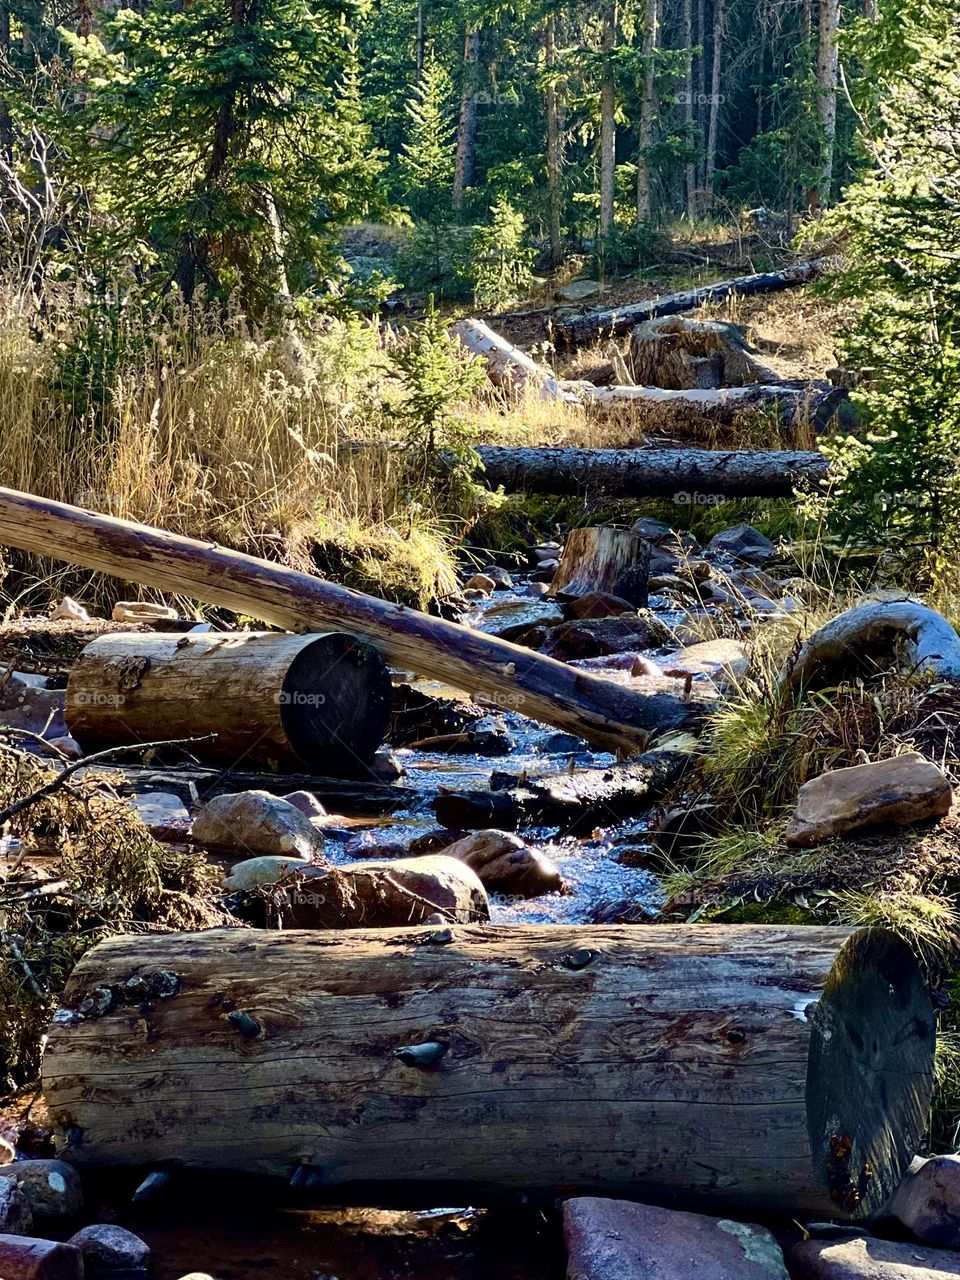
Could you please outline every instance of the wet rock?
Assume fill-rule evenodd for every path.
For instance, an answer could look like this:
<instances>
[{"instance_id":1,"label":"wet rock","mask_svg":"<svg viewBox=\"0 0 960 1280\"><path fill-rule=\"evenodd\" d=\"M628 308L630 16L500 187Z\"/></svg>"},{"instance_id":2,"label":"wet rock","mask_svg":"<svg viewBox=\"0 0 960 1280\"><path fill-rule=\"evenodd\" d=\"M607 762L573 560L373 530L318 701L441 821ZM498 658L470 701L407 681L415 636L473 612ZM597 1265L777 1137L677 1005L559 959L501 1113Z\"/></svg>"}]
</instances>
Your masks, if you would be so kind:
<instances>
[{"instance_id":1,"label":"wet rock","mask_svg":"<svg viewBox=\"0 0 960 1280\"><path fill-rule=\"evenodd\" d=\"M412 855L420 855L437 853L447 849L452 844L463 838L466 833L461 829L443 827L433 829L413 839L408 846L408 852Z\"/></svg>"},{"instance_id":2,"label":"wet rock","mask_svg":"<svg viewBox=\"0 0 960 1280\"><path fill-rule=\"evenodd\" d=\"M477 603L488 598L489 591L475 588L470 588L464 587L462 594L462 599L467 603Z\"/></svg>"},{"instance_id":3,"label":"wet rock","mask_svg":"<svg viewBox=\"0 0 960 1280\"><path fill-rule=\"evenodd\" d=\"M796 812L785 834L786 843L794 846L810 847L833 837L889 826L901 827L944 816L951 807L952 791L949 781L937 766L915 751L889 759L827 772L800 787Z\"/></svg>"},{"instance_id":4,"label":"wet rock","mask_svg":"<svg viewBox=\"0 0 960 1280\"><path fill-rule=\"evenodd\" d=\"M372 781L383 783L387 783L399 780L406 775L406 771L395 755L387 749L381 748L376 753L373 760L365 766L361 775Z\"/></svg>"},{"instance_id":5,"label":"wet rock","mask_svg":"<svg viewBox=\"0 0 960 1280\"><path fill-rule=\"evenodd\" d=\"M779 1246L770 1232L762 1227L723 1219L618 1200L582 1197L566 1201L563 1207L564 1238L568 1253L567 1280L670 1280L787 1280L787 1272Z\"/></svg>"},{"instance_id":6,"label":"wet rock","mask_svg":"<svg viewBox=\"0 0 960 1280\"><path fill-rule=\"evenodd\" d=\"M304 865L304 861L301 857L281 856L263 856L236 863L224 878L223 883L224 890L230 892L249 891L260 885L274 884L291 870Z\"/></svg>"},{"instance_id":7,"label":"wet rock","mask_svg":"<svg viewBox=\"0 0 960 1280\"><path fill-rule=\"evenodd\" d=\"M553 542L539 544L531 548L531 556L535 563L541 563L545 561L558 559L562 553L562 545L554 540Z\"/></svg>"},{"instance_id":8,"label":"wet rock","mask_svg":"<svg viewBox=\"0 0 960 1280\"><path fill-rule=\"evenodd\" d=\"M150 1248L144 1241L128 1230L112 1224L99 1223L85 1227L73 1235L68 1243L79 1249L83 1257L86 1280L118 1272L145 1271L149 1264Z\"/></svg>"},{"instance_id":9,"label":"wet rock","mask_svg":"<svg viewBox=\"0 0 960 1280\"><path fill-rule=\"evenodd\" d=\"M742 523L722 531L713 537L706 548L708 552L729 554L735 558L756 565L762 565L773 559L776 554L776 547L766 536L749 524Z\"/></svg>"},{"instance_id":10,"label":"wet rock","mask_svg":"<svg viewBox=\"0 0 960 1280\"><path fill-rule=\"evenodd\" d=\"M298 790L287 794L284 798L288 804L292 804L309 818L327 816L327 811L314 794L305 790Z\"/></svg>"},{"instance_id":11,"label":"wet rock","mask_svg":"<svg viewBox=\"0 0 960 1280\"><path fill-rule=\"evenodd\" d=\"M530 581L524 589L524 593L528 596L534 598L541 598L546 595L550 585L546 582Z\"/></svg>"},{"instance_id":12,"label":"wet rock","mask_svg":"<svg viewBox=\"0 0 960 1280\"><path fill-rule=\"evenodd\" d=\"M48 739L50 748L60 755L72 760L81 759L84 753L78 742L69 734L64 736Z\"/></svg>"},{"instance_id":13,"label":"wet rock","mask_svg":"<svg viewBox=\"0 0 960 1280\"><path fill-rule=\"evenodd\" d=\"M565 660L589 658L655 647L669 643L670 633L662 621L649 611L634 614L600 619L584 619L567 622L551 629L540 649L546 655Z\"/></svg>"},{"instance_id":14,"label":"wet rock","mask_svg":"<svg viewBox=\"0 0 960 1280\"><path fill-rule=\"evenodd\" d=\"M190 830L190 814L177 793L152 791L135 794L130 800L137 814L151 833L155 835L172 836L185 836Z\"/></svg>"},{"instance_id":15,"label":"wet rock","mask_svg":"<svg viewBox=\"0 0 960 1280\"><path fill-rule=\"evenodd\" d=\"M935 1280L947 1276L960 1276L960 1256L914 1244L897 1243L870 1237L843 1241L805 1240L793 1246L788 1255L794 1280Z\"/></svg>"},{"instance_id":16,"label":"wet rock","mask_svg":"<svg viewBox=\"0 0 960 1280\"><path fill-rule=\"evenodd\" d=\"M501 567L494 565L490 565L484 567L480 572L494 582L494 590L510 590L513 586L513 581L509 572Z\"/></svg>"},{"instance_id":17,"label":"wet rock","mask_svg":"<svg viewBox=\"0 0 960 1280\"><path fill-rule=\"evenodd\" d=\"M695 536L688 531L676 530L664 522L648 517L642 517L634 523L631 531L656 546L663 546L675 551L699 551L699 544Z\"/></svg>"},{"instance_id":18,"label":"wet rock","mask_svg":"<svg viewBox=\"0 0 960 1280\"><path fill-rule=\"evenodd\" d=\"M941 1155L924 1160L916 1160L888 1205L886 1212L893 1216L922 1243L940 1248L960 1249L960 1155Z\"/></svg>"},{"instance_id":19,"label":"wet rock","mask_svg":"<svg viewBox=\"0 0 960 1280\"><path fill-rule=\"evenodd\" d=\"M74 1167L60 1160L41 1159L20 1161L0 1169L0 1177L11 1178L23 1194L36 1221L40 1224L57 1223L77 1217L83 1211L84 1199L80 1179Z\"/></svg>"},{"instance_id":20,"label":"wet rock","mask_svg":"<svg viewBox=\"0 0 960 1280\"><path fill-rule=\"evenodd\" d=\"M489 610L480 623L477 629L487 634L501 638L511 640L533 626L551 627L562 623L565 619L564 614L555 602L542 600L513 601Z\"/></svg>"},{"instance_id":21,"label":"wet rock","mask_svg":"<svg viewBox=\"0 0 960 1280\"><path fill-rule=\"evenodd\" d=\"M639 901L626 899L618 901L604 901L597 904L590 913L589 923L614 925L648 924L657 919L659 911ZM623 865L636 865L632 863Z\"/></svg>"},{"instance_id":22,"label":"wet rock","mask_svg":"<svg viewBox=\"0 0 960 1280\"><path fill-rule=\"evenodd\" d=\"M659 665L666 675L681 677L706 677L718 682L745 678L750 666L750 659L746 649L740 642L730 639L717 639L688 646L659 660Z\"/></svg>"},{"instance_id":23,"label":"wet rock","mask_svg":"<svg viewBox=\"0 0 960 1280\"><path fill-rule=\"evenodd\" d=\"M565 604L564 611L568 619L595 619L637 613L636 606L623 598L607 592L589 592Z\"/></svg>"},{"instance_id":24,"label":"wet rock","mask_svg":"<svg viewBox=\"0 0 960 1280\"><path fill-rule=\"evenodd\" d=\"M25 1195L13 1179L0 1179L0 1234L19 1235L29 1235L33 1228L33 1215Z\"/></svg>"},{"instance_id":25,"label":"wet rock","mask_svg":"<svg viewBox=\"0 0 960 1280\"><path fill-rule=\"evenodd\" d=\"M65 691L50 689L23 674L16 672L6 672L0 669L0 726L25 730L51 740L69 736L64 716Z\"/></svg>"},{"instance_id":26,"label":"wet rock","mask_svg":"<svg viewBox=\"0 0 960 1280\"><path fill-rule=\"evenodd\" d=\"M565 885L559 870L551 860L540 852L528 848L520 837L515 834L496 830L482 830L468 835L442 850L445 856L458 859L473 870L487 890L498 895L513 895L529 898L563 890Z\"/></svg>"},{"instance_id":27,"label":"wet rock","mask_svg":"<svg viewBox=\"0 0 960 1280\"><path fill-rule=\"evenodd\" d=\"M199 844L233 849L253 855L283 855L309 858L322 852L322 837L311 824L306 815L287 801L260 789L218 796L208 802L194 819L192 831L193 837Z\"/></svg>"},{"instance_id":28,"label":"wet rock","mask_svg":"<svg viewBox=\"0 0 960 1280\"><path fill-rule=\"evenodd\" d=\"M494 591L496 584L492 577L484 573L476 573L467 580L464 585L464 593L469 592L482 592L484 596L491 594Z\"/></svg>"},{"instance_id":29,"label":"wet rock","mask_svg":"<svg viewBox=\"0 0 960 1280\"><path fill-rule=\"evenodd\" d=\"M0 1275L5 1280L84 1280L83 1256L74 1246L42 1239L10 1234L0 1234Z\"/></svg>"},{"instance_id":30,"label":"wet rock","mask_svg":"<svg viewBox=\"0 0 960 1280\"><path fill-rule=\"evenodd\" d=\"M847 1240L868 1237L872 1234L863 1227L853 1223L831 1222L812 1222L805 1224L804 1229L811 1238L819 1240Z\"/></svg>"},{"instance_id":31,"label":"wet rock","mask_svg":"<svg viewBox=\"0 0 960 1280\"><path fill-rule=\"evenodd\" d=\"M438 854L386 862L368 861L335 868L305 867L284 880L275 891L276 920L285 927L317 929L419 925L438 910L447 923L471 923L489 920L489 906L485 889L473 870L461 861Z\"/></svg>"},{"instance_id":32,"label":"wet rock","mask_svg":"<svg viewBox=\"0 0 960 1280\"><path fill-rule=\"evenodd\" d=\"M531 576L532 580L550 583L555 575L560 563L558 559L554 559L541 562L538 568Z\"/></svg>"}]
</instances>

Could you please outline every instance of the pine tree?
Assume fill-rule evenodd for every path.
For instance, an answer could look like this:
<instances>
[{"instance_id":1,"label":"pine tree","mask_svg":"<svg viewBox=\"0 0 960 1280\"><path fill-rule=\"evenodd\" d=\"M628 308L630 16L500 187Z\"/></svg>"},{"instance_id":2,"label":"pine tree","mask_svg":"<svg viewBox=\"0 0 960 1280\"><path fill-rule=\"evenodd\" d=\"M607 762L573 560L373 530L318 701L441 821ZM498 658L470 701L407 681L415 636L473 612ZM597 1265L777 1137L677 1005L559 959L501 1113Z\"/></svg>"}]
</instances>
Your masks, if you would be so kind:
<instances>
[{"instance_id":1,"label":"pine tree","mask_svg":"<svg viewBox=\"0 0 960 1280\"><path fill-rule=\"evenodd\" d=\"M408 102L409 130L398 161L404 184L404 200L416 220L436 223L449 214L451 186L454 172L454 148L452 124L448 112L451 84L448 74L432 55L425 59L423 70L414 97Z\"/></svg>"}]
</instances>

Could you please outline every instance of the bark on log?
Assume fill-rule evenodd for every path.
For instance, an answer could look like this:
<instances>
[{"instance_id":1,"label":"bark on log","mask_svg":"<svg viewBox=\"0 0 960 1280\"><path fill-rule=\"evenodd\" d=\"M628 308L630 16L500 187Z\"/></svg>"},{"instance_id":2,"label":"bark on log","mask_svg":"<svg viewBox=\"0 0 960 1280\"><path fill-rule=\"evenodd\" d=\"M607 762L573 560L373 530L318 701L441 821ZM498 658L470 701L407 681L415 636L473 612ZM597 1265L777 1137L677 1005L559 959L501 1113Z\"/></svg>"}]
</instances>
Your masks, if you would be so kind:
<instances>
[{"instance_id":1,"label":"bark on log","mask_svg":"<svg viewBox=\"0 0 960 1280\"><path fill-rule=\"evenodd\" d=\"M261 764L270 769L292 768L328 774L351 774L369 763L384 740L390 717L392 688L389 671L378 650L341 632L297 636L265 632L186 634L108 634L87 645L68 677L65 715L70 732L86 751L156 739L169 740L216 735L196 748L199 755L228 763Z\"/></svg>"},{"instance_id":2,"label":"bark on log","mask_svg":"<svg viewBox=\"0 0 960 1280\"><path fill-rule=\"evenodd\" d=\"M55 558L240 612L293 631L344 629L376 645L392 665L440 680L467 693L503 698L523 714L568 731L611 750L642 751L650 731L657 729L656 704L647 696L518 646L271 562L139 524L103 515L0 487L0 544Z\"/></svg>"},{"instance_id":3,"label":"bark on log","mask_svg":"<svg viewBox=\"0 0 960 1280\"><path fill-rule=\"evenodd\" d=\"M482 445L477 450L484 468L483 477L490 486L552 494L576 494L593 490L610 497L672 496L679 502L705 501L711 497L790 497L799 484L815 484L828 478L829 464L820 452L672 449L518 448Z\"/></svg>"},{"instance_id":4,"label":"bark on log","mask_svg":"<svg viewBox=\"0 0 960 1280\"><path fill-rule=\"evenodd\" d=\"M848 392L825 381L784 381L772 385L756 383L743 386L683 390L665 389L657 386L595 385L590 382L568 382L563 385L574 390L582 401L595 407L612 409L628 404L644 412L644 426L650 427L688 421L696 417L727 424L743 413L773 413L782 424L796 427L808 423L815 433L823 432Z\"/></svg>"},{"instance_id":5,"label":"bark on log","mask_svg":"<svg viewBox=\"0 0 960 1280\"><path fill-rule=\"evenodd\" d=\"M626 334L635 326L657 316L673 315L689 311L706 303L719 301L734 294L743 296L781 290L805 284L817 278L827 266L823 258L798 263L780 271L755 274L724 281L675 294L662 296L625 307L594 312L559 321L554 326L554 339L558 346L580 346L604 336Z\"/></svg>"},{"instance_id":6,"label":"bark on log","mask_svg":"<svg viewBox=\"0 0 960 1280\"><path fill-rule=\"evenodd\" d=\"M931 1093L935 1017L918 965L904 943L887 933L816 927L660 925L619 927L531 926L280 933L240 930L114 938L93 948L77 965L51 1026L43 1066L45 1100L64 1137L63 1157L79 1164L239 1170L294 1178L296 1184L331 1189L341 1203L397 1183L422 1187L425 1201L467 1185L474 1204L495 1188L638 1195L788 1215L863 1216L880 1208L909 1164L922 1134Z\"/></svg>"},{"instance_id":7,"label":"bark on log","mask_svg":"<svg viewBox=\"0 0 960 1280\"><path fill-rule=\"evenodd\" d=\"M861 605L838 615L808 638L795 657L785 664L778 681L781 692L793 693L799 689L821 686L850 674L854 666L862 670L864 663L890 658L898 646L906 652L900 663L905 671L931 675L938 680L960 682L960 636L941 613L907 599Z\"/></svg>"},{"instance_id":8,"label":"bark on log","mask_svg":"<svg viewBox=\"0 0 960 1280\"><path fill-rule=\"evenodd\" d=\"M519 781L502 786L506 780L493 775L491 790L441 793L432 804L438 821L445 827L481 830L490 827L513 830L523 825L557 826L565 833L585 831L643 813L678 782L693 763L695 740L684 734L623 766L607 769L587 769Z\"/></svg>"},{"instance_id":9,"label":"bark on log","mask_svg":"<svg viewBox=\"0 0 960 1280\"><path fill-rule=\"evenodd\" d=\"M657 318L636 326L631 333L627 359L633 381L640 385L679 389L737 387L753 383L775 385L783 381L777 373L754 357L741 330L730 322L695 320L680 315Z\"/></svg>"},{"instance_id":10,"label":"bark on log","mask_svg":"<svg viewBox=\"0 0 960 1280\"><path fill-rule=\"evenodd\" d=\"M647 606L651 543L631 532L606 526L572 528L567 536L559 566L547 594L552 597L575 598L594 592L605 592L615 595L640 608Z\"/></svg>"}]
</instances>

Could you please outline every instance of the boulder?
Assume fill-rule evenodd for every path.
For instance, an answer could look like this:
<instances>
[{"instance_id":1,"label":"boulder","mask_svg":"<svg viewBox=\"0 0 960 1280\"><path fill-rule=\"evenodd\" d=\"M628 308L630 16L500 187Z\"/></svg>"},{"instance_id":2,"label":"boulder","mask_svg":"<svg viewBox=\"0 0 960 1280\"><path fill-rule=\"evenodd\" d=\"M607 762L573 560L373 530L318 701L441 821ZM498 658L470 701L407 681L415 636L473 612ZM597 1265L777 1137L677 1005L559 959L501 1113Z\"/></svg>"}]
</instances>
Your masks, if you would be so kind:
<instances>
[{"instance_id":1,"label":"boulder","mask_svg":"<svg viewBox=\"0 0 960 1280\"><path fill-rule=\"evenodd\" d=\"M0 669L0 726L19 729L42 736L48 740L57 739L69 736L64 716L65 691L46 688L27 675Z\"/></svg>"},{"instance_id":2,"label":"boulder","mask_svg":"<svg viewBox=\"0 0 960 1280\"><path fill-rule=\"evenodd\" d=\"M13 1179L0 1179L0 1233L14 1235L29 1235L33 1228L33 1215L26 1197Z\"/></svg>"},{"instance_id":3,"label":"boulder","mask_svg":"<svg viewBox=\"0 0 960 1280\"><path fill-rule=\"evenodd\" d=\"M80 1216L84 1206L83 1191L79 1176L73 1166L56 1159L35 1159L16 1162L0 1169L0 1177L10 1178L21 1191L36 1222L40 1224L54 1224ZM7 1277L0 1267L0 1276Z\"/></svg>"},{"instance_id":4,"label":"boulder","mask_svg":"<svg viewBox=\"0 0 960 1280\"><path fill-rule=\"evenodd\" d=\"M287 794L284 798L288 804L292 805L303 813L309 818L319 818L327 816L327 811L314 794L306 790L299 790Z\"/></svg>"},{"instance_id":5,"label":"boulder","mask_svg":"<svg viewBox=\"0 0 960 1280\"><path fill-rule=\"evenodd\" d=\"M192 831L193 838L198 844L231 849L253 856L262 855L294 856L307 860L321 852L323 845L322 837L304 813L286 800L261 790L251 790L233 794L216 796L205 805L194 819Z\"/></svg>"},{"instance_id":6,"label":"boulder","mask_svg":"<svg viewBox=\"0 0 960 1280\"><path fill-rule=\"evenodd\" d=\"M708 552L728 554L739 560L756 565L762 565L776 557L776 547L766 536L749 524L742 523L717 533L706 547Z\"/></svg>"},{"instance_id":7,"label":"boulder","mask_svg":"<svg viewBox=\"0 0 960 1280\"><path fill-rule=\"evenodd\" d=\"M940 1251L913 1244L896 1243L869 1237L836 1241L809 1239L793 1246L788 1255L792 1274L796 1280L940 1280L944 1276L960 1276L960 1255Z\"/></svg>"},{"instance_id":8,"label":"boulder","mask_svg":"<svg viewBox=\"0 0 960 1280\"><path fill-rule=\"evenodd\" d=\"M98 1223L83 1228L72 1236L68 1243L80 1250L83 1257L86 1280L100 1276L109 1276L118 1272L146 1271L150 1260L150 1247L133 1233L117 1225Z\"/></svg>"},{"instance_id":9,"label":"boulder","mask_svg":"<svg viewBox=\"0 0 960 1280\"><path fill-rule=\"evenodd\" d=\"M633 614L599 619L582 619L567 622L550 629L539 650L546 655L563 660L590 658L656 647L670 643L670 632L663 622L648 610Z\"/></svg>"},{"instance_id":10,"label":"boulder","mask_svg":"<svg viewBox=\"0 0 960 1280\"><path fill-rule=\"evenodd\" d=\"M960 1155L940 1155L928 1159L915 1161L885 1210L922 1243L940 1248L960 1249Z\"/></svg>"},{"instance_id":11,"label":"boulder","mask_svg":"<svg viewBox=\"0 0 960 1280\"><path fill-rule=\"evenodd\" d=\"M627 614L637 614L636 606L619 596L604 591L593 591L565 603L564 611L568 619L581 619L602 618Z\"/></svg>"},{"instance_id":12,"label":"boulder","mask_svg":"<svg viewBox=\"0 0 960 1280\"><path fill-rule=\"evenodd\" d=\"M881 761L830 771L804 784L799 791L796 812L785 834L786 843L807 848L834 837L890 826L901 827L944 816L950 810L953 788L939 767L915 751Z\"/></svg>"},{"instance_id":13,"label":"boulder","mask_svg":"<svg viewBox=\"0 0 960 1280\"><path fill-rule=\"evenodd\" d=\"M494 591L496 584L493 578L484 573L476 573L467 580L464 585L464 592L480 592L484 595L489 595Z\"/></svg>"},{"instance_id":14,"label":"boulder","mask_svg":"<svg viewBox=\"0 0 960 1280\"><path fill-rule=\"evenodd\" d=\"M468 835L445 848L443 856L455 858L472 869L489 892L499 895L512 895L529 898L563 890L565 886L562 876L553 862L540 852L528 848L517 834L494 830L482 830Z\"/></svg>"},{"instance_id":15,"label":"boulder","mask_svg":"<svg viewBox=\"0 0 960 1280\"><path fill-rule=\"evenodd\" d=\"M763 1227L723 1219L618 1200L582 1197L566 1201L563 1207L564 1237L568 1255L567 1280L789 1280L782 1254L772 1234Z\"/></svg>"},{"instance_id":16,"label":"boulder","mask_svg":"<svg viewBox=\"0 0 960 1280\"><path fill-rule=\"evenodd\" d=\"M74 1246L43 1239L14 1235L0 1234L0 1276L5 1280L84 1280L83 1256Z\"/></svg>"},{"instance_id":17,"label":"boulder","mask_svg":"<svg viewBox=\"0 0 960 1280\"><path fill-rule=\"evenodd\" d=\"M600 293L603 288L601 282L589 279L582 279L572 281L557 290L557 297L565 301L574 302L582 300Z\"/></svg>"},{"instance_id":18,"label":"boulder","mask_svg":"<svg viewBox=\"0 0 960 1280\"><path fill-rule=\"evenodd\" d=\"M295 856L263 856L245 860L234 865L223 881L223 889L229 892L249 891L260 885L274 884L292 869L304 865L303 859Z\"/></svg>"},{"instance_id":19,"label":"boulder","mask_svg":"<svg viewBox=\"0 0 960 1280\"><path fill-rule=\"evenodd\" d=\"M721 638L688 646L659 660L659 664L665 674L678 677L705 677L721 683L738 680L746 676L750 666L750 659L745 647L737 640Z\"/></svg>"}]
</instances>

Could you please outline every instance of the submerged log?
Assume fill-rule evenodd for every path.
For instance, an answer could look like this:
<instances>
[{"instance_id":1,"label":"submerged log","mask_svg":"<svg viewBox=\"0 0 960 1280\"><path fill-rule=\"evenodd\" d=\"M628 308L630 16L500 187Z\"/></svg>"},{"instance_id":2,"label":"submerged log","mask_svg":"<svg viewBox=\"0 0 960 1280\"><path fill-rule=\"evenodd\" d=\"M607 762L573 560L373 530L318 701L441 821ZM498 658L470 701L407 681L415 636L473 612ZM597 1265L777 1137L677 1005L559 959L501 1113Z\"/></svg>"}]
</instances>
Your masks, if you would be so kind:
<instances>
[{"instance_id":1,"label":"submerged log","mask_svg":"<svg viewBox=\"0 0 960 1280\"><path fill-rule=\"evenodd\" d=\"M552 494L576 494L593 490L610 497L668 496L683 504L711 498L756 497L790 497L799 485L814 485L828 478L829 462L820 452L674 449L519 448L481 445L477 450L484 468L483 477L490 486Z\"/></svg>"},{"instance_id":2,"label":"submerged log","mask_svg":"<svg viewBox=\"0 0 960 1280\"><path fill-rule=\"evenodd\" d=\"M580 346L604 336L626 334L637 325L658 316L672 315L692 310L706 303L720 301L734 294L743 296L782 290L805 284L819 276L827 264L823 258L798 263L783 270L740 277L670 295L665 295L629 306L589 313L556 322L552 331L558 346Z\"/></svg>"},{"instance_id":3,"label":"submerged log","mask_svg":"<svg viewBox=\"0 0 960 1280\"><path fill-rule=\"evenodd\" d=\"M558 598L575 598L594 592L607 592L639 607L647 605L651 542L629 531L606 526L572 528L567 536L559 566L547 594Z\"/></svg>"},{"instance_id":4,"label":"submerged log","mask_svg":"<svg viewBox=\"0 0 960 1280\"><path fill-rule=\"evenodd\" d=\"M65 716L70 732L87 752L142 741L213 737L196 747L200 756L229 763L260 764L272 769L297 768L328 774L348 774L368 764L384 740L390 717L392 689L389 671L378 650L342 632L296 636L265 632L185 634L106 634L86 646L72 670L67 685Z\"/></svg>"},{"instance_id":5,"label":"submerged log","mask_svg":"<svg viewBox=\"0 0 960 1280\"><path fill-rule=\"evenodd\" d=\"M557 925L278 933L244 929L113 938L89 950L74 971L51 1027L43 1063L44 1097L63 1138L62 1157L79 1164L181 1167L278 1175L348 1201L382 1194L385 1184L421 1190L425 1205L466 1188L474 1204L498 1190L629 1194L794 1216L864 1217L882 1207L918 1148L931 1096L935 1017L918 965L905 944L889 933L817 927L683 925L578 927Z\"/></svg>"},{"instance_id":6,"label":"submerged log","mask_svg":"<svg viewBox=\"0 0 960 1280\"><path fill-rule=\"evenodd\" d=\"M679 735L627 764L604 769L585 769L526 779L496 779L501 785L489 791L463 791L442 793L432 802L435 813L442 826L475 830L491 827L514 830L523 825L557 826L567 833L585 831L645 812L686 773L694 761L695 739L688 735Z\"/></svg>"},{"instance_id":7,"label":"submerged log","mask_svg":"<svg viewBox=\"0 0 960 1280\"><path fill-rule=\"evenodd\" d=\"M0 487L0 543L130 579L159 590L200 599L293 631L343 629L376 645L392 665L437 679L470 693L508 700L513 709L613 750L641 751L650 732L657 729L656 708L648 697L513 644L268 561L136 523L92 512Z\"/></svg>"}]
</instances>

